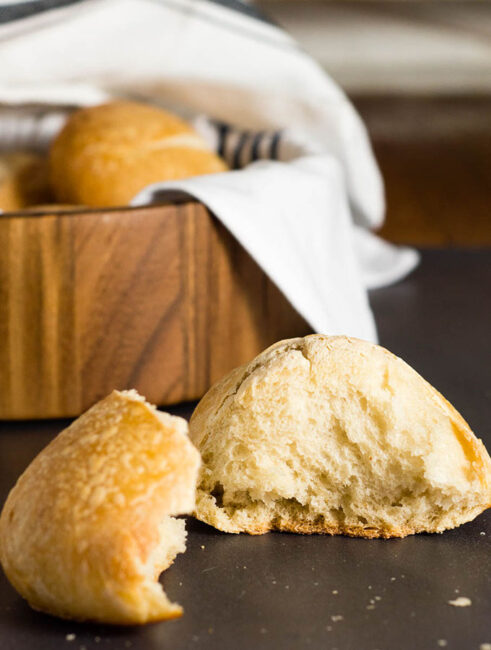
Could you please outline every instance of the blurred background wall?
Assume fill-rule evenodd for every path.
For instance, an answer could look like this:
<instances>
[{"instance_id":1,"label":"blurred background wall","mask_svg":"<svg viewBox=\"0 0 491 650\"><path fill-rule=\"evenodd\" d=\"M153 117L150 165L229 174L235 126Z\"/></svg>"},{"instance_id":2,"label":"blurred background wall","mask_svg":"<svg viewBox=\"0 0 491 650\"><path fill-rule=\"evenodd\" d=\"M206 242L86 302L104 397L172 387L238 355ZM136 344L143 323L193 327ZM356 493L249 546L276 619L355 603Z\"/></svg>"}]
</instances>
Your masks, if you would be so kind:
<instances>
[{"instance_id":1,"label":"blurred background wall","mask_svg":"<svg viewBox=\"0 0 491 650\"><path fill-rule=\"evenodd\" d=\"M320 0L258 0L259 7L292 34L341 85L352 99L365 120L385 179L388 211L382 234L393 241L424 246L454 246L491 247L491 2L387 0L383 2L343 0L335 2Z\"/></svg>"}]
</instances>

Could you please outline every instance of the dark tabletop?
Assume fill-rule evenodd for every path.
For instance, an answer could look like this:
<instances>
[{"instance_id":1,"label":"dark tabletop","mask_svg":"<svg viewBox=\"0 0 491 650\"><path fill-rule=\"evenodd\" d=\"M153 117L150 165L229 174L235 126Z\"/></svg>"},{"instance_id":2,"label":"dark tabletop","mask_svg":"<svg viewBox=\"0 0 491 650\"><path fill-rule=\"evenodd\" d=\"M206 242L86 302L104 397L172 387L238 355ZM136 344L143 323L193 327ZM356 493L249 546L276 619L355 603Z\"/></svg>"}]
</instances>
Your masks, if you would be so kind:
<instances>
[{"instance_id":1,"label":"dark tabletop","mask_svg":"<svg viewBox=\"0 0 491 650\"><path fill-rule=\"evenodd\" d=\"M0 650L52 649L81 650L131 648L135 650L212 648L216 650L321 648L335 650L407 650L439 648L479 650L481 644L491 643L491 517L489 512L461 528L438 535L419 535L400 540L373 540L272 533L258 537L227 535L190 519L187 550L162 577L167 594L186 608L182 619L133 629L122 629L63 622L31 611L0 574ZM372 292L371 301L377 319L381 343L410 363L458 408L481 439L491 448L488 404L491 396L490 346L491 320L491 251L426 251L419 269L408 279L391 287ZM63 420L42 422L0 423L0 504L15 480L36 453L66 424ZM454 607L447 602L461 595L472 599L471 607ZM183 405L171 411L188 416L193 405Z\"/></svg>"}]
</instances>

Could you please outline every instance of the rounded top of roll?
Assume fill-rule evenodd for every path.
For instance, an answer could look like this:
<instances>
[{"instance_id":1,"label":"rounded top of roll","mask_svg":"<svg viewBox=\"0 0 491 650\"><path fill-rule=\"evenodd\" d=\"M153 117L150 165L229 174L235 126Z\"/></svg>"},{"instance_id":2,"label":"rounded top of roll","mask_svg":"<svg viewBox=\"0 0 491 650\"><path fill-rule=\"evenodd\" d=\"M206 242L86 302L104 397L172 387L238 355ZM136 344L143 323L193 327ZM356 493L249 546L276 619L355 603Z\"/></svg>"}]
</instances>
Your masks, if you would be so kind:
<instances>
[{"instance_id":1,"label":"rounded top of roll","mask_svg":"<svg viewBox=\"0 0 491 650\"><path fill-rule=\"evenodd\" d=\"M81 204L92 207L118 206L127 205L139 191L153 183L180 179L192 176L221 172L227 169L225 163L210 149L204 139L182 118L158 107L129 101L118 101L81 109L73 113L52 145L50 155L51 182L58 202Z\"/></svg>"}]
</instances>

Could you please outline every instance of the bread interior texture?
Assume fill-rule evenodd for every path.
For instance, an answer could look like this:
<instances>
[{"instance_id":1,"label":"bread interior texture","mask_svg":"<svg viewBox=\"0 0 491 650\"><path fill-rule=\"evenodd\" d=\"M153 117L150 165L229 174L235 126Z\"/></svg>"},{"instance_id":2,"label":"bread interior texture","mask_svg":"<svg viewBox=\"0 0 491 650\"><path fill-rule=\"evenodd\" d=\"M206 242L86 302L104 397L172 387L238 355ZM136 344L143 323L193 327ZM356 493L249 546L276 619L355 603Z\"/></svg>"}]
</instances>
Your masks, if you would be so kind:
<instances>
[{"instance_id":1,"label":"bread interior texture","mask_svg":"<svg viewBox=\"0 0 491 650\"><path fill-rule=\"evenodd\" d=\"M171 565L178 554L185 552L187 535L184 519L178 519L172 516L166 516L159 527L159 534L160 540L142 568L142 573L145 578L144 584L145 600L148 608L144 615L145 619L157 621L162 612L171 617L182 615L182 610L181 606L170 601L161 584L158 580L161 573Z\"/></svg>"},{"instance_id":2,"label":"bread interior texture","mask_svg":"<svg viewBox=\"0 0 491 650\"><path fill-rule=\"evenodd\" d=\"M197 497L197 516L225 531L259 533L274 529L309 533L320 532L379 537L401 536L420 531L440 531L472 519L490 503L488 455L457 412L407 364L377 346L340 337L330 337L330 344L309 336L273 347L240 373L217 406L216 396L209 399L191 423L191 436L198 439L203 462Z\"/></svg>"}]
</instances>

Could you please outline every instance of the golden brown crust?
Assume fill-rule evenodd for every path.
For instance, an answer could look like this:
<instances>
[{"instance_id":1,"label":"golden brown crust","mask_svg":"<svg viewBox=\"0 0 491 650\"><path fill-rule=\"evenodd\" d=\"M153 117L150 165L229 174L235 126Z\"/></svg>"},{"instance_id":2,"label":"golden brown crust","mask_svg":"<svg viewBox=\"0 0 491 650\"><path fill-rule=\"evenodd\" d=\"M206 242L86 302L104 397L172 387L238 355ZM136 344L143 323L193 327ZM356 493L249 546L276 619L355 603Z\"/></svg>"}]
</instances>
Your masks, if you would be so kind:
<instances>
[{"instance_id":1,"label":"golden brown crust","mask_svg":"<svg viewBox=\"0 0 491 650\"><path fill-rule=\"evenodd\" d=\"M437 528L431 529L427 527L416 528L409 526L404 526L397 528L368 528L364 526L342 526L310 523L295 521L288 521L283 519L278 521L263 523L257 523L251 527L243 528L240 530L228 530L223 532L236 533L234 534L245 533L252 535L262 535L273 531L284 532L307 535L316 534L321 534L333 536L338 535L353 537L359 537L367 539L380 539L401 538L423 532L430 533L441 533L444 529ZM479 509L475 514L477 514L483 510Z\"/></svg>"},{"instance_id":2,"label":"golden brown crust","mask_svg":"<svg viewBox=\"0 0 491 650\"><path fill-rule=\"evenodd\" d=\"M65 618L123 624L134 624L179 616L182 608L169 602L161 588L154 582L181 549L180 541L173 547L174 529L160 529L165 521L182 528L178 533L183 537L183 525L169 516L191 511L194 505L195 485L200 456L187 438L185 421L165 414L159 414L133 391L115 392L94 406L54 439L34 460L22 475L8 497L0 518L0 560L11 583L34 608Z\"/></svg>"},{"instance_id":3,"label":"golden brown crust","mask_svg":"<svg viewBox=\"0 0 491 650\"><path fill-rule=\"evenodd\" d=\"M54 142L50 154L51 180L58 201L96 207L125 205L143 188L153 183L225 171L227 166L220 158L208 149L204 141L190 125L176 116L156 107L138 103L121 101L79 110L74 113Z\"/></svg>"}]
</instances>

